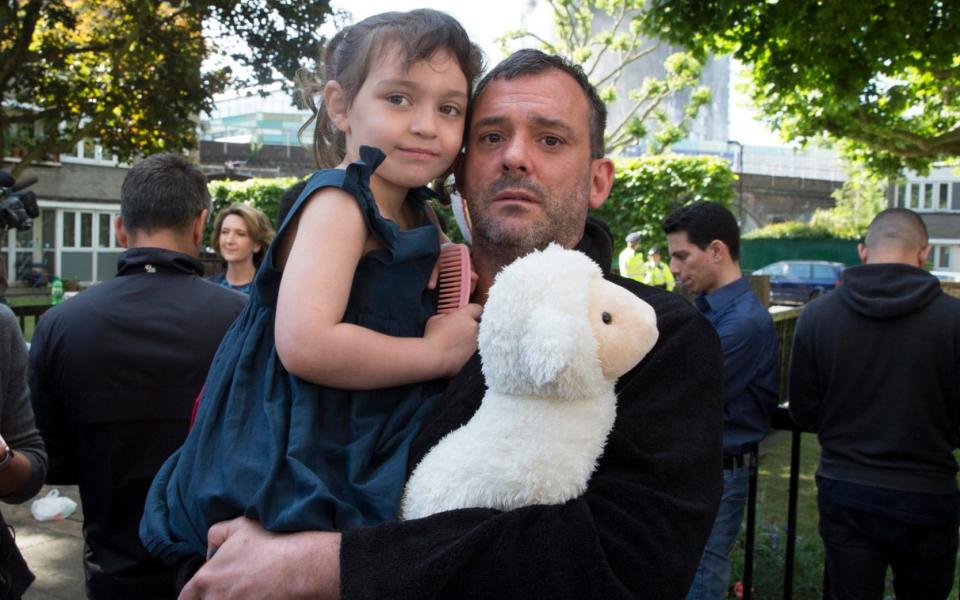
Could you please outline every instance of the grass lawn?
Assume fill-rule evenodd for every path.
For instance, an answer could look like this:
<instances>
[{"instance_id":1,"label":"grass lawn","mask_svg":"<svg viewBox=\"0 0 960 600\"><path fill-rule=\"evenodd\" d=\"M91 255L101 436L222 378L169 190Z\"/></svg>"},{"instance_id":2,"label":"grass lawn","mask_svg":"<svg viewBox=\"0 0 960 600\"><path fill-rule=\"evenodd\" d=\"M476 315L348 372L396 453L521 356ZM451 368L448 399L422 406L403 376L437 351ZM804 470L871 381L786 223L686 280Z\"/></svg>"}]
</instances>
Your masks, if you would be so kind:
<instances>
[{"instance_id":1,"label":"grass lawn","mask_svg":"<svg viewBox=\"0 0 960 600\"><path fill-rule=\"evenodd\" d=\"M782 598L790 464L790 433L777 431L770 440L769 449L763 451L760 459L757 498L756 529L754 546L753 597L758 600L772 600ZM793 597L798 600L819 600L822 596L823 560L823 547L818 532L818 517L814 476L820 451L815 434L802 434L797 524L797 537L794 566ZM742 578L744 537L742 531L733 555L732 583ZM958 600L959 586L955 583L949 600ZM888 573L888 598L893 599Z\"/></svg>"}]
</instances>

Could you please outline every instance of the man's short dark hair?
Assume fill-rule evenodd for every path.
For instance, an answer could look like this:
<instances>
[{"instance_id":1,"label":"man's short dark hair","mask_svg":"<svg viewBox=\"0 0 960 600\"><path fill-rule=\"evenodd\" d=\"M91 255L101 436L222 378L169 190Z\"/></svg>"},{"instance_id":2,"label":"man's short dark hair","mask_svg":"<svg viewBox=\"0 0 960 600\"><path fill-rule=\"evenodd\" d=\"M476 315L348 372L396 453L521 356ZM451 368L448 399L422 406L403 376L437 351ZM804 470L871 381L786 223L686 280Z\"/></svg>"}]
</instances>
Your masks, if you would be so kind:
<instances>
[{"instance_id":1,"label":"man's short dark hair","mask_svg":"<svg viewBox=\"0 0 960 600\"><path fill-rule=\"evenodd\" d=\"M706 201L700 201L679 208L670 213L663 222L662 229L667 234L678 232L686 232L689 242L704 251L713 240L720 240L727 246L731 257L734 261L739 260L740 235L738 225L732 213L724 207L717 203Z\"/></svg>"},{"instance_id":2,"label":"man's short dark hair","mask_svg":"<svg viewBox=\"0 0 960 600\"><path fill-rule=\"evenodd\" d=\"M202 172L182 156L174 153L163 153L150 156L142 160L131 169L124 179L121 190L121 217L127 231L143 231L149 233L164 229L183 229L189 226L202 211L211 209L211 201L206 179Z\"/></svg>"},{"instance_id":3,"label":"man's short dark hair","mask_svg":"<svg viewBox=\"0 0 960 600\"><path fill-rule=\"evenodd\" d=\"M541 74L550 70L558 70L572 77L583 90L589 103L590 115L590 140L591 158L595 159L604 157L604 136L607 114L605 104L600 98L596 90L581 67L573 64L563 57L546 54L538 50L524 49L514 53L502 61L483 77L477 85L470 107L474 107L487 86L496 79L510 80L524 76ZM468 116L467 123L471 122Z\"/></svg>"},{"instance_id":4,"label":"man's short dark hair","mask_svg":"<svg viewBox=\"0 0 960 600\"><path fill-rule=\"evenodd\" d=\"M871 222L865 237L865 244L869 249L892 244L907 248L919 248L928 244L929 237L927 228L921 217L913 211L905 208L889 208L878 213Z\"/></svg>"}]
</instances>

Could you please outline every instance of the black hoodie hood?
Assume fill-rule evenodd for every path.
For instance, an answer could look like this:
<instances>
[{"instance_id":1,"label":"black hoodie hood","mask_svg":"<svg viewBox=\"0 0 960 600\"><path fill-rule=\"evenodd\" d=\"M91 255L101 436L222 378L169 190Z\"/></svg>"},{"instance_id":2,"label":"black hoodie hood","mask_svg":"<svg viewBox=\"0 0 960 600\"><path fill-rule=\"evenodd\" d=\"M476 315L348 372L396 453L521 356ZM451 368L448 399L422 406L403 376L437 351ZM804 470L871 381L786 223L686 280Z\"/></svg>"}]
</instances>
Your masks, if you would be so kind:
<instances>
[{"instance_id":1,"label":"black hoodie hood","mask_svg":"<svg viewBox=\"0 0 960 600\"><path fill-rule=\"evenodd\" d=\"M939 281L927 271L906 264L890 263L855 265L844 270L841 277L843 284L837 288L836 292L844 303L852 310L867 317L879 319L893 318L916 312L936 298L941 292Z\"/></svg>"}]
</instances>

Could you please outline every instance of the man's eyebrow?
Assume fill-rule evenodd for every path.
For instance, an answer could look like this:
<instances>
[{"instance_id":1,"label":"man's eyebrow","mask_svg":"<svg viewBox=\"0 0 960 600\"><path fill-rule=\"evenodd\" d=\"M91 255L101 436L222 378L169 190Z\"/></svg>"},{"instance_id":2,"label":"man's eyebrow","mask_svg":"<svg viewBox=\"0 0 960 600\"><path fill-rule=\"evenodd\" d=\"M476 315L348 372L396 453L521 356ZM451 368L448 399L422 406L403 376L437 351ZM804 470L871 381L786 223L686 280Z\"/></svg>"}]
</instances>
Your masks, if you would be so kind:
<instances>
[{"instance_id":1,"label":"man's eyebrow","mask_svg":"<svg viewBox=\"0 0 960 600\"><path fill-rule=\"evenodd\" d=\"M564 120L535 114L527 117L527 122L539 128L553 130L567 137L571 138L575 137L575 130ZM472 127L485 127L494 126L505 127L509 125L510 120L508 117L500 115L492 115L477 119Z\"/></svg>"},{"instance_id":2,"label":"man's eyebrow","mask_svg":"<svg viewBox=\"0 0 960 600\"><path fill-rule=\"evenodd\" d=\"M501 126L506 126L509 121L505 116L494 115L478 118L472 127L476 128L480 127Z\"/></svg>"},{"instance_id":3,"label":"man's eyebrow","mask_svg":"<svg viewBox=\"0 0 960 600\"><path fill-rule=\"evenodd\" d=\"M558 131L568 137L575 137L575 131L565 120L543 116L543 115L534 114L529 117L527 121L539 127Z\"/></svg>"}]
</instances>

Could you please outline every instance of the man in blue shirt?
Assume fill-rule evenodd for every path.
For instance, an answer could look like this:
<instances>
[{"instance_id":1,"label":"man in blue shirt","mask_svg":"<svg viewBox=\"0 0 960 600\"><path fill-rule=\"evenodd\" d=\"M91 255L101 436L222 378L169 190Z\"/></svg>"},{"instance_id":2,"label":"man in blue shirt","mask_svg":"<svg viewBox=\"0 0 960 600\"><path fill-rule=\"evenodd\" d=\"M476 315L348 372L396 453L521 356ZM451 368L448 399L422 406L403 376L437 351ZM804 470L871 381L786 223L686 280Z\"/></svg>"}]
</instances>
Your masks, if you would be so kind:
<instances>
[{"instance_id":1,"label":"man in blue shirt","mask_svg":"<svg viewBox=\"0 0 960 600\"><path fill-rule=\"evenodd\" d=\"M733 215L722 206L709 202L698 202L673 211L664 221L663 230L667 234L671 269L685 288L696 295L695 304L713 325L719 335L724 356L723 496L716 520L687 600L718 600L726 597L730 576L730 554L738 533L746 500L750 469L755 468L757 446L769 430L771 414L777 403L779 383L777 335L769 313L753 292L739 265L739 229Z\"/></svg>"}]
</instances>

